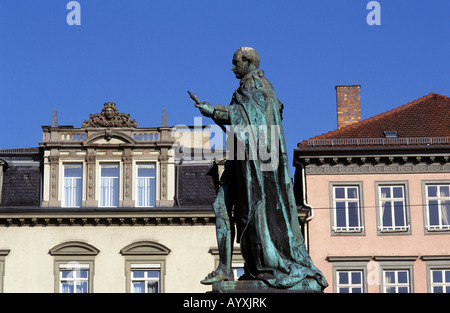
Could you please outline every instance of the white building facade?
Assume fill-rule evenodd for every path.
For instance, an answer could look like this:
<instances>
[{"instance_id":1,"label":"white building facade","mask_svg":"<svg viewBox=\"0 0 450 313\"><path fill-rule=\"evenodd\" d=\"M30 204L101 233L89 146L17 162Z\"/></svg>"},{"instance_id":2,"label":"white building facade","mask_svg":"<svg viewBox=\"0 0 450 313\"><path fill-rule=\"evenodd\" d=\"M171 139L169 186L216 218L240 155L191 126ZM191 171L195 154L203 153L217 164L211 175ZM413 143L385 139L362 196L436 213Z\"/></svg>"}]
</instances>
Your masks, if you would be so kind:
<instances>
[{"instance_id":1,"label":"white building facade","mask_svg":"<svg viewBox=\"0 0 450 313\"><path fill-rule=\"evenodd\" d=\"M219 170L215 161L205 158L192 162L179 156L180 144L173 136L175 129L166 125L152 128L138 128L136 122L127 115L118 112L114 103L105 103L101 113L94 114L78 128L57 125L55 120L51 126L43 126L43 138L40 148L20 153L16 151L0 151L2 201L0 207L0 292L83 293L87 292L114 293L137 292L205 292L212 289L199 283L215 267L218 259L214 215L211 205L215 195L214 180ZM242 259L237 251L235 263L242 267ZM209 138L207 134L200 140L202 149ZM19 203L27 197L33 198L30 203ZM30 193L37 184L38 192Z\"/></svg>"}]
</instances>

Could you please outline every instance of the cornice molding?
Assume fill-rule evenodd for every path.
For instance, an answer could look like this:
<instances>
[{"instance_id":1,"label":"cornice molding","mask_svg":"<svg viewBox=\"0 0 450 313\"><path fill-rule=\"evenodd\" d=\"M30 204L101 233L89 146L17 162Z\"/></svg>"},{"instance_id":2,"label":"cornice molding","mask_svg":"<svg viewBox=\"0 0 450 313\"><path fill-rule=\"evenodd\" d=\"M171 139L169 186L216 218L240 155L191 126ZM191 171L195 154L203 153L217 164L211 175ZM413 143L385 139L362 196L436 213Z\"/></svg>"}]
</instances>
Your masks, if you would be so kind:
<instances>
[{"instance_id":1,"label":"cornice molding","mask_svg":"<svg viewBox=\"0 0 450 313\"><path fill-rule=\"evenodd\" d=\"M400 173L450 173L450 164L434 164L430 165L424 164L419 165L381 165L377 166L369 165L347 165L339 165L333 166L329 165L317 166L306 166L306 175L327 175L358 174L376 174L381 173L385 174Z\"/></svg>"},{"instance_id":2,"label":"cornice molding","mask_svg":"<svg viewBox=\"0 0 450 313\"><path fill-rule=\"evenodd\" d=\"M439 156L416 156L412 157L408 156L361 156L309 157L300 157L297 161L305 166L305 171L307 175L332 175L355 174L376 174L381 173L385 174L396 173L435 173L450 172L450 165L448 156L437 155Z\"/></svg>"},{"instance_id":3,"label":"cornice molding","mask_svg":"<svg viewBox=\"0 0 450 313\"><path fill-rule=\"evenodd\" d=\"M97 212L93 211L69 212L50 210L46 212L16 212L0 213L0 227L28 227L41 226L45 227L50 226L56 227L61 226L184 226L215 225L214 211L186 211L180 212L176 211L140 212L126 212L122 211L114 212Z\"/></svg>"},{"instance_id":4,"label":"cornice molding","mask_svg":"<svg viewBox=\"0 0 450 313\"><path fill-rule=\"evenodd\" d=\"M215 215L211 207L186 208L172 207L143 210L133 210L133 208L127 208L123 210L112 211L101 210L97 208L81 208L78 210L67 210L64 208L46 208L38 207L34 209L18 209L10 208L7 210L0 210L0 227L30 227L89 226L196 226L208 226L215 225ZM298 217L300 222L305 220L307 213L303 210L298 210Z\"/></svg>"},{"instance_id":5,"label":"cornice molding","mask_svg":"<svg viewBox=\"0 0 450 313\"><path fill-rule=\"evenodd\" d=\"M372 258L372 256L327 256L326 259L329 262L369 262Z\"/></svg>"}]
</instances>

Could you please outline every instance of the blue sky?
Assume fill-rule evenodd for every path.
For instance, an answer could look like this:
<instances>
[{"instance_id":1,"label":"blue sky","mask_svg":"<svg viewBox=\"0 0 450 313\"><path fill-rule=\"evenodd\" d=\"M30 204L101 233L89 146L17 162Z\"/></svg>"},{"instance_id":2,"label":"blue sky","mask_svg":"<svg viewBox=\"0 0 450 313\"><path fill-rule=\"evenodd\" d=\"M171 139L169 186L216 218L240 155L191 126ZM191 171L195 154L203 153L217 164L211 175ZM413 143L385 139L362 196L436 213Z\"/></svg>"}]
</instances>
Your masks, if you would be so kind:
<instances>
[{"instance_id":1,"label":"blue sky","mask_svg":"<svg viewBox=\"0 0 450 313\"><path fill-rule=\"evenodd\" d=\"M231 71L231 62L234 51L241 46L251 46L257 50L261 59L260 67L274 86L277 96L285 105L283 125L290 159L297 142L336 129L336 108L335 85L361 84L362 119L367 118L402 105L433 92L450 96L450 2L445 0L380 0L381 25L369 26L366 21L368 0L322 0L318 1L282 0L79 0L81 25L69 26L66 21L68 0L0 0L0 148L36 147L42 138L41 126L51 124L52 110L57 108L59 124L77 127L93 113L99 113L105 102L115 102L120 112L128 113L143 127L160 126L163 107L167 110L169 125L192 125L199 114L185 90L195 92L199 99L214 104L228 104L239 82ZM204 124L211 124L210 120L204 117Z\"/></svg>"}]
</instances>

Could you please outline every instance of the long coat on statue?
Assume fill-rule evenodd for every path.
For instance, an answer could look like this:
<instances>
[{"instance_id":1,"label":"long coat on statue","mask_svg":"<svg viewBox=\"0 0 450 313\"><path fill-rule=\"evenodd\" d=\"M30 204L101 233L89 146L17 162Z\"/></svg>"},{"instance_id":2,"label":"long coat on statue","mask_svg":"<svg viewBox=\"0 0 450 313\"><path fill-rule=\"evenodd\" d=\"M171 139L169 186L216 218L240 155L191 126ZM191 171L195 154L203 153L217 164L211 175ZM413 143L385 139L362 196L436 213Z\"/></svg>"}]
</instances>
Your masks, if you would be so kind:
<instances>
[{"instance_id":1,"label":"long coat on statue","mask_svg":"<svg viewBox=\"0 0 450 313\"><path fill-rule=\"evenodd\" d=\"M234 146L227 145L227 150L234 150L231 154L229 184L234 206L234 217L237 228L237 241L240 242L241 252L250 275L265 282L271 286L279 288L291 288L306 278L315 279L323 289L328 285L323 275L314 265L306 249L299 223L286 150L284 134L281 121L283 106L276 96L273 88L260 69L249 73L241 79L240 86L235 92L229 106L216 106L216 111L213 118L217 124L230 124L230 132L233 136Z\"/></svg>"}]
</instances>

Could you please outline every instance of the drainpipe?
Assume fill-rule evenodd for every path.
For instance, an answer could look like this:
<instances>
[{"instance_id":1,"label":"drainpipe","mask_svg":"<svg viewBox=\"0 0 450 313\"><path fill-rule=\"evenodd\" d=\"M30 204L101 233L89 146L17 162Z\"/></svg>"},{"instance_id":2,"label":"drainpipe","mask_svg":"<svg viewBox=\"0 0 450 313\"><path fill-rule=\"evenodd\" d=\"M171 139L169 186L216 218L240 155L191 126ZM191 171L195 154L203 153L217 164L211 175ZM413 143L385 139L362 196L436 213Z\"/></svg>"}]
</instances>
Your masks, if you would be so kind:
<instances>
[{"instance_id":1,"label":"drainpipe","mask_svg":"<svg viewBox=\"0 0 450 313\"><path fill-rule=\"evenodd\" d=\"M309 208L310 212L310 216L305 219L305 225L304 223L305 232L304 230L305 236L304 234L305 238L304 237L306 249L309 251L308 246L309 241L308 238L308 224L314 217L314 208L306 202L306 175L304 165L300 163L297 164L300 165L301 169L302 189L302 207L304 207Z\"/></svg>"},{"instance_id":2,"label":"drainpipe","mask_svg":"<svg viewBox=\"0 0 450 313\"><path fill-rule=\"evenodd\" d=\"M314 208L310 205L306 203L306 178L305 169L303 164L299 163L299 164L301 168L302 189L302 193L303 197L302 196L303 201L302 206L310 209L310 216L305 219L306 224L307 223L313 219L314 215Z\"/></svg>"}]
</instances>

